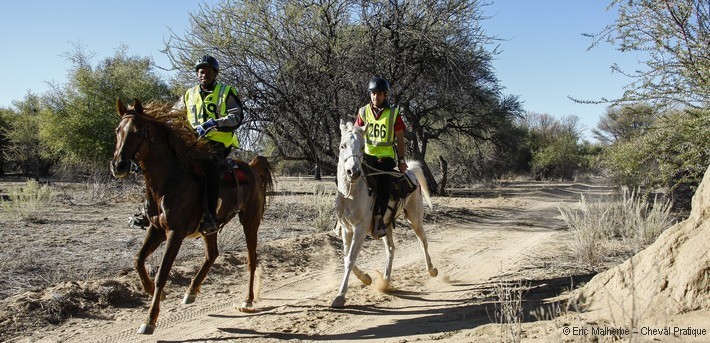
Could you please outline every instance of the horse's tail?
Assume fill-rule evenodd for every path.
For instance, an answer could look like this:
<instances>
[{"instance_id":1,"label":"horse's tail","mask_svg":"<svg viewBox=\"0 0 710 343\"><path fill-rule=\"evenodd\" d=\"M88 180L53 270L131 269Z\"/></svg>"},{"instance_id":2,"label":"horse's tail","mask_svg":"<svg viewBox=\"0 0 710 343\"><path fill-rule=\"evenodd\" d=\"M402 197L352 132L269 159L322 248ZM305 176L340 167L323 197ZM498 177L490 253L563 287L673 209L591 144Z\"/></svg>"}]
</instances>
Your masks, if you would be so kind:
<instances>
[{"instance_id":1,"label":"horse's tail","mask_svg":"<svg viewBox=\"0 0 710 343\"><path fill-rule=\"evenodd\" d=\"M421 188L422 192L423 198L430 210L433 210L433 205L432 203L427 181L425 176L420 162L416 161L407 161L408 170L412 172L417 180Z\"/></svg>"},{"instance_id":2,"label":"horse's tail","mask_svg":"<svg viewBox=\"0 0 710 343\"><path fill-rule=\"evenodd\" d=\"M249 163L249 165L254 171L257 175L259 179L261 189L263 196L264 202L261 206L265 207L266 199L268 194L273 191L274 187L273 178L273 169L271 165L265 157L257 155ZM264 209L262 207L262 212Z\"/></svg>"}]
</instances>

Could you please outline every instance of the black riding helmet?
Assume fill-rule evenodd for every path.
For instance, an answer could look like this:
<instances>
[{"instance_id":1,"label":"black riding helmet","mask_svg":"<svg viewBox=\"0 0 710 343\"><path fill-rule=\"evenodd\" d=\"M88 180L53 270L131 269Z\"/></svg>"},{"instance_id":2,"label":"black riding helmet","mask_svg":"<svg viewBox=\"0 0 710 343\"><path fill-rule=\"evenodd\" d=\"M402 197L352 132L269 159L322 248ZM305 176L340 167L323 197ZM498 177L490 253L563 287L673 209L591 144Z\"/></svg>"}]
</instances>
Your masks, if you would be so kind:
<instances>
[{"instance_id":1,"label":"black riding helmet","mask_svg":"<svg viewBox=\"0 0 710 343\"><path fill-rule=\"evenodd\" d=\"M204 55L199 59L195 65L195 71L196 71L201 68L207 66L211 67L217 72L219 72L219 64L215 58L209 55Z\"/></svg>"},{"instance_id":2,"label":"black riding helmet","mask_svg":"<svg viewBox=\"0 0 710 343\"><path fill-rule=\"evenodd\" d=\"M375 91L384 92L388 92L390 87L389 82L383 78L377 77L373 77L369 82L368 89L370 92Z\"/></svg>"}]
</instances>

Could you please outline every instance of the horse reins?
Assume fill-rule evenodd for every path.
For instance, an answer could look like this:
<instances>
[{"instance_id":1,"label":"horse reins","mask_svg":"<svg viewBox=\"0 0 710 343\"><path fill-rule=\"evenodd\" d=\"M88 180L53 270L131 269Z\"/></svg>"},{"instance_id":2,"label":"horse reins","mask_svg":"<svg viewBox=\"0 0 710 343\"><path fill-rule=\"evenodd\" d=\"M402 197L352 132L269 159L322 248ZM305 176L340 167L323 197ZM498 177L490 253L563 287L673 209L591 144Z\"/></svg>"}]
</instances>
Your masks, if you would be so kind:
<instances>
[{"instance_id":1,"label":"horse reins","mask_svg":"<svg viewBox=\"0 0 710 343\"><path fill-rule=\"evenodd\" d=\"M368 164L363 160L362 164L373 170L378 171L373 173L369 173L368 175L383 175L398 176L402 174L401 172L389 171L379 169L372 166Z\"/></svg>"}]
</instances>

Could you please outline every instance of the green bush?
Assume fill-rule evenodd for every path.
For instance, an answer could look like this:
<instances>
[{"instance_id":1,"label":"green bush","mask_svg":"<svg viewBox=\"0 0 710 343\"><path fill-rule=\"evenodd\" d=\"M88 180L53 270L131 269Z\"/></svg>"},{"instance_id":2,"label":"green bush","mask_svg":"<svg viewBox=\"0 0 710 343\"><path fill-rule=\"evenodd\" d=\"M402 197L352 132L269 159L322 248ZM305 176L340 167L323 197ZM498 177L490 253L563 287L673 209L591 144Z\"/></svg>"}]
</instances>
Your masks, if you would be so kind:
<instances>
[{"instance_id":1,"label":"green bush","mask_svg":"<svg viewBox=\"0 0 710 343\"><path fill-rule=\"evenodd\" d=\"M645 133L623 141L618 141L606 148L602 154L602 163L617 184L633 188L640 187L645 188L666 187L671 195L675 207L681 209L689 209L692 196L710 162L710 142L707 138L707 132L710 132L710 109L690 109L683 111L669 111L660 116Z\"/></svg>"}]
</instances>

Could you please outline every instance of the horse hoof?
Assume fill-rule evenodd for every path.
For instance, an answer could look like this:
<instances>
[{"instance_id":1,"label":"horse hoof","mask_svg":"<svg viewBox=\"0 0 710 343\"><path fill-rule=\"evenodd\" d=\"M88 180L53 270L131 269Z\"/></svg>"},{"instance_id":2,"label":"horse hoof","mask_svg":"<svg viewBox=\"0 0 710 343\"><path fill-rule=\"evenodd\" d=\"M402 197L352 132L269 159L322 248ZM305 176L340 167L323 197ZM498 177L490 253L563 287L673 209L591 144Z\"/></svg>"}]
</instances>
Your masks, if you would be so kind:
<instances>
[{"instance_id":1,"label":"horse hoof","mask_svg":"<svg viewBox=\"0 0 710 343\"><path fill-rule=\"evenodd\" d=\"M358 275L358 278L363 284L367 285L371 285L372 281L372 278L367 274L365 274L361 276L363 277L359 277Z\"/></svg>"},{"instance_id":2,"label":"horse hoof","mask_svg":"<svg viewBox=\"0 0 710 343\"><path fill-rule=\"evenodd\" d=\"M138 331L139 334L153 334L155 330L156 326L151 324L142 324Z\"/></svg>"},{"instance_id":3,"label":"horse hoof","mask_svg":"<svg viewBox=\"0 0 710 343\"><path fill-rule=\"evenodd\" d=\"M332 308L342 308L345 304L346 300L344 295L339 295L335 297L330 306Z\"/></svg>"},{"instance_id":4,"label":"horse hoof","mask_svg":"<svg viewBox=\"0 0 710 343\"><path fill-rule=\"evenodd\" d=\"M196 295L194 294L185 294L185 295L183 299L183 304L189 304L194 303L196 299Z\"/></svg>"},{"instance_id":5,"label":"horse hoof","mask_svg":"<svg viewBox=\"0 0 710 343\"><path fill-rule=\"evenodd\" d=\"M433 268L428 271L431 277L436 277L438 274L438 270L437 268Z\"/></svg>"},{"instance_id":6,"label":"horse hoof","mask_svg":"<svg viewBox=\"0 0 710 343\"><path fill-rule=\"evenodd\" d=\"M251 313L255 312L255 308L254 310L253 305L251 302L243 302L241 306L237 306L236 309L240 312Z\"/></svg>"}]
</instances>

